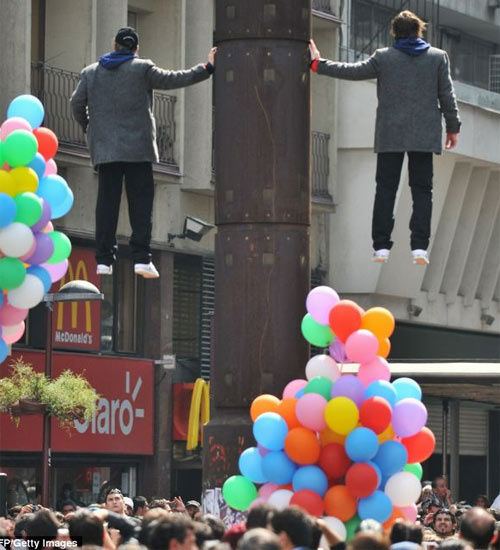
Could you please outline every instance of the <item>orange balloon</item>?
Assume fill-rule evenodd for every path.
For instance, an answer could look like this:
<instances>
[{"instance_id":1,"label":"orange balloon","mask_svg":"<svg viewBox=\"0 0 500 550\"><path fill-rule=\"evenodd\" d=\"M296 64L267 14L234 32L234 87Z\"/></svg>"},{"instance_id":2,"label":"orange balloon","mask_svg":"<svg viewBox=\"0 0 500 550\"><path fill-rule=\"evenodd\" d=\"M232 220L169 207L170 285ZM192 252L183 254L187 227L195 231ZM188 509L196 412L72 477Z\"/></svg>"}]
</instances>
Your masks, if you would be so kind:
<instances>
[{"instance_id":1,"label":"orange balloon","mask_svg":"<svg viewBox=\"0 0 500 550\"><path fill-rule=\"evenodd\" d=\"M366 311L362 317L361 328L368 330L375 334L380 339L389 338L393 332L395 327L395 321L391 312L385 308L381 307L374 307Z\"/></svg>"},{"instance_id":2,"label":"orange balloon","mask_svg":"<svg viewBox=\"0 0 500 550\"><path fill-rule=\"evenodd\" d=\"M254 422L261 414L268 412L272 412L277 413L277 408L280 403L280 399L272 395L268 394L264 394L255 398L251 405L250 410L250 414L251 418Z\"/></svg>"},{"instance_id":3,"label":"orange balloon","mask_svg":"<svg viewBox=\"0 0 500 550\"><path fill-rule=\"evenodd\" d=\"M380 444L386 441L393 440L395 436L395 434L392 428L392 427L391 423L383 432L378 435L378 439Z\"/></svg>"},{"instance_id":4,"label":"orange balloon","mask_svg":"<svg viewBox=\"0 0 500 550\"><path fill-rule=\"evenodd\" d=\"M383 339L378 339L379 345L377 355L383 357L384 359L388 357L390 353L391 348L391 344L389 338L385 338Z\"/></svg>"},{"instance_id":5,"label":"orange balloon","mask_svg":"<svg viewBox=\"0 0 500 550\"><path fill-rule=\"evenodd\" d=\"M282 400L279 404L276 412L285 420L287 424L289 429L295 428L301 425L299 421L296 416L296 405L299 399L291 397Z\"/></svg>"},{"instance_id":6,"label":"orange balloon","mask_svg":"<svg viewBox=\"0 0 500 550\"><path fill-rule=\"evenodd\" d=\"M326 493L324 497L326 515L336 517L345 522L352 518L356 514L357 506L357 500L349 491L345 485L337 485L330 488Z\"/></svg>"},{"instance_id":7,"label":"orange balloon","mask_svg":"<svg viewBox=\"0 0 500 550\"><path fill-rule=\"evenodd\" d=\"M350 334L361 328L362 318L364 311L360 306L353 301L349 300L340 300L331 310L329 316L329 324L331 329L339 340L344 343Z\"/></svg>"},{"instance_id":8,"label":"orange balloon","mask_svg":"<svg viewBox=\"0 0 500 550\"><path fill-rule=\"evenodd\" d=\"M303 427L298 427L290 430L286 437L285 442L284 449L290 459L295 462L302 465L315 464L318 460L320 455L321 447L320 443L317 438L315 432L312 431Z\"/></svg>"},{"instance_id":9,"label":"orange balloon","mask_svg":"<svg viewBox=\"0 0 500 550\"><path fill-rule=\"evenodd\" d=\"M338 434L327 427L322 431L320 432L320 436L321 446L325 446L331 443L338 443L344 445L347 435Z\"/></svg>"},{"instance_id":10,"label":"orange balloon","mask_svg":"<svg viewBox=\"0 0 500 550\"><path fill-rule=\"evenodd\" d=\"M393 524L400 520L406 521L406 518L404 514L399 508L393 506L393 510L391 515L389 519L384 522L383 525L384 530L388 531L392 528Z\"/></svg>"}]
</instances>

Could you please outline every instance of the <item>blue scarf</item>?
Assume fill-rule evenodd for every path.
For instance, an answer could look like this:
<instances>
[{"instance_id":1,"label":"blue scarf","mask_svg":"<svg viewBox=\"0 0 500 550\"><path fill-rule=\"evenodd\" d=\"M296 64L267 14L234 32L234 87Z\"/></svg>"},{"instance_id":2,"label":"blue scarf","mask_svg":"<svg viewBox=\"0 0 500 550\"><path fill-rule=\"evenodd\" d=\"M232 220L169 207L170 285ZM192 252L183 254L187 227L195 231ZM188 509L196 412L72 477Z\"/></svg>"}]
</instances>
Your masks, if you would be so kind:
<instances>
[{"instance_id":1,"label":"blue scarf","mask_svg":"<svg viewBox=\"0 0 500 550\"><path fill-rule=\"evenodd\" d=\"M430 44L420 38L405 38L396 40L393 44L393 47L403 52L408 55L413 56L419 56L430 48Z\"/></svg>"},{"instance_id":2,"label":"blue scarf","mask_svg":"<svg viewBox=\"0 0 500 550\"><path fill-rule=\"evenodd\" d=\"M99 62L101 66L107 69L113 69L117 67L126 61L137 57L136 54L132 53L114 51L105 54L99 58Z\"/></svg>"}]
</instances>

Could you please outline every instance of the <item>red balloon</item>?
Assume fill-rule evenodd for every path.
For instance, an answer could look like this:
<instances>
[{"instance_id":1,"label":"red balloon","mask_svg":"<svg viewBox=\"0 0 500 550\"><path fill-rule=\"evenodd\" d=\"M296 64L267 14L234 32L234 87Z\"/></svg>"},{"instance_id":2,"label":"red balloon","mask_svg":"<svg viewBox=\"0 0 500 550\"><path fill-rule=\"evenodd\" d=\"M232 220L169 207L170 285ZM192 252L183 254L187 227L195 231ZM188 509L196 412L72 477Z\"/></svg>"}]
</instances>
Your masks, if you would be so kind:
<instances>
[{"instance_id":1,"label":"red balloon","mask_svg":"<svg viewBox=\"0 0 500 550\"><path fill-rule=\"evenodd\" d=\"M344 446L337 443L330 443L321 449L321 452L318 464L330 480L331 479L338 479L343 477L348 469L352 462L345 452Z\"/></svg>"},{"instance_id":2,"label":"red balloon","mask_svg":"<svg viewBox=\"0 0 500 550\"><path fill-rule=\"evenodd\" d=\"M324 502L320 495L313 491L308 489L303 489L295 492L290 501L290 505L296 505L302 508L312 516L321 517L323 514L324 506Z\"/></svg>"},{"instance_id":3,"label":"red balloon","mask_svg":"<svg viewBox=\"0 0 500 550\"><path fill-rule=\"evenodd\" d=\"M345 484L353 496L360 498L365 498L372 494L377 488L380 482L379 476L376 470L369 464L360 462L352 465L347 471L345 479Z\"/></svg>"},{"instance_id":4,"label":"red balloon","mask_svg":"<svg viewBox=\"0 0 500 550\"><path fill-rule=\"evenodd\" d=\"M330 310L329 319L329 324L336 337L343 343L347 340L348 336L361 327L362 319L364 311L358 304L350 300L341 300Z\"/></svg>"},{"instance_id":5,"label":"red balloon","mask_svg":"<svg viewBox=\"0 0 500 550\"><path fill-rule=\"evenodd\" d=\"M32 131L37 140L38 144L38 152L43 156L46 161L54 157L57 151L58 147L58 141L57 137L53 131L44 127L40 127Z\"/></svg>"},{"instance_id":6,"label":"red balloon","mask_svg":"<svg viewBox=\"0 0 500 550\"><path fill-rule=\"evenodd\" d=\"M428 459L433 453L435 446L435 436L429 428L423 427L418 433L413 436L401 439L401 441L408 451L408 463L422 462Z\"/></svg>"},{"instance_id":7,"label":"red balloon","mask_svg":"<svg viewBox=\"0 0 500 550\"><path fill-rule=\"evenodd\" d=\"M363 426L371 429L377 434L382 433L390 424L392 417L392 410L390 404L383 397L375 396L365 400L362 404L360 410L360 421Z\"/></svg>"}]
</instances>

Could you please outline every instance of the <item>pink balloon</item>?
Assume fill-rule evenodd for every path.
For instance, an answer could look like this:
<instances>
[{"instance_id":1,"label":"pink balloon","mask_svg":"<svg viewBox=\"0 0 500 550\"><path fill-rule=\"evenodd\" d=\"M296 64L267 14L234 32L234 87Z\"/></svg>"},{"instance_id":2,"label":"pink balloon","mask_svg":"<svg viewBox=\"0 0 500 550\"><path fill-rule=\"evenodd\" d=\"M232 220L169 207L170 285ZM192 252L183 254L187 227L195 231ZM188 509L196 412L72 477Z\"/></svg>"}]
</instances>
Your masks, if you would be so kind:
<instances>
[{"instance_id":1,"label":"pink balloon","mask_svg":"<svg viewBox=\"0 0 500 550\"><path fill-rule=\"evenodd\" d=\"M265 500L267 500L271 494L277 490L278 486L277 484L271 483L270 482L264 484L259 488L258 493L259 497Z\"/></svg>"},{"instance_id":2,"label":"pink balloon","mask_svg":"<svg viewBox=\"0 0 500 550\"><path fill-rule=\"evenodd\" d=\"M404 507L400 507L400 509L407 519L411 522L415 522L418 514L418 510L416 504L411 504L411 505Z\"/></svg>"},{"instance_id":3,"label":"pink balloon","mask_svg":"<svg viewBox=\"0 0 500 550\"><path fill-rule=\"evenodd\" d=\"M7 345L12 344L16 342L23 336L25 328L25 324L23 320L21 322L15 325L7 326L2 326L2 337Z\"/></svg>"},{"instance_id":4,"label":"pink balloon","mask_svg":"<svg viewBox=\"0 0 500 550\"><path fill-rule=\"evenodd\" d=\"M44 172L43 177L45 177L49 175L53 175L57 174L57 170L58 170L56 162L52 159L49 159L46 163L46 167Z\"/></svg>"},{"instance_id":5,"label":"pink balloon","mask_svg":"<svg viewBox=\"0 0 500 550\"><path fill-rule=\"evenodd\" d=\"M324 416L324 412L327 402L323 396L315 393L307 393L299 398L295 410L297 418L303 426L314 431L321 431L326 428L326 422Z\"/></svg>"},{"instance_id":6,"label":"pink balloon","mask_svg":"<svg viewBox=\"0 0 500 550\"><path fill-rule=\"evenodd\" d=\"M54 227L51 221L49 221L46 226L42 229L40 231L44 233L48 233L54 231Z\"/></svg>"},{"instance_id":7,"label":"pink balloon","mask_svg":"<svg viewBox=\"0 0 500 550\"><path fill-rule=\"evenodd\" d=\"M261 456L266 456L270 451L259 444L258 443L257 447Z\"/></svg>"},{"instance_id":8,"label":"pink balloon","mask_svg":"<svg viewBox=\"0 0 500 550\"><path fill-rule=\"evenodd\" d=\"M345 343L345 351L348 356L353 362L362 363L367 363L373 360L377 355L379 343L376 337L372 332L365 329L359 329L351 334L347 339Z\"/></svg>"},{"instance_id":9,"label":"pink balloon","mask_svg":"<svg viewBox=\"0 0 500 550\"><path fill-rule=\"evenodd\" d=\"M249 504L249 510L251 510L254 506L268 502L267 501L267 499L261 498L259 497L257 498Z\"/></svg>"},{"instance_id":10,"label":"pink balloon","mask_svg":"<svg viewBox=\"0 0 500 550\"><path fill-rule=\"evenodd\" d=\"M27 317L29 310L27 309L20 309L15 307L10 304L5 300L2 307L0 309L0 324L5 326L9 326L16 325L22 321Z\"/></svg>"},{"instance_id":11,"label":"pink balloon","mask_svg":"<svg viewBox=\"0 0 500 550\"><path fill-rule=\"evenodd\" d=\"M32 128L29 122L23 118L19 117L11 117L3 122L0 128L0 138L3 142L9 134L15 130L23 129L28 131L32 133Z\"/></svg>"},{"instance_id":12,"label":"pink balloon","mask_svg":"<svg viewBox=\"0 0 500 550\"><path fill-rule=\"evenodd\" d=\"M288 383L284 389L282 399L291 397L295 397L296 393L307 385L307 380L299 379L295 379Z\"/></svg>"},{"instance_id":13,"label":"pink balloon","mask_svg":"<svg viewBox=\"0 0 500 550\"><path fill-rule=\"evenodd\" d=\"M359 379L366 388L371 383L377 380L381 380L390 381L390 368L388 362L381 357L378 356L370 362L361 364L357 375Z\"/></svg>"},{"instance_id":14,"label":"pink balloon","mask_svg":"<svg viewBox=\"0 0 500 550\"><path fill-rule=\"evenodd\" d=\"M39 264L48 271L51 277L52 283L59 281L65 274L68 268L68 259L56 264Z\"/></svg>"},{"instance_id":15,"label":"pink balloon","mask_svg":"<svg viewBox=\"0 0 500 550\"><path fill-rule=\"evenodd\" d=\"M319 286L311 290L308 295L306 301L306 307L308 312L313 318L317 322L323 325L329 325L329 315L330 311L340 300L340 299L336 291L327 286Z\"/></svg>"}]
</instances>

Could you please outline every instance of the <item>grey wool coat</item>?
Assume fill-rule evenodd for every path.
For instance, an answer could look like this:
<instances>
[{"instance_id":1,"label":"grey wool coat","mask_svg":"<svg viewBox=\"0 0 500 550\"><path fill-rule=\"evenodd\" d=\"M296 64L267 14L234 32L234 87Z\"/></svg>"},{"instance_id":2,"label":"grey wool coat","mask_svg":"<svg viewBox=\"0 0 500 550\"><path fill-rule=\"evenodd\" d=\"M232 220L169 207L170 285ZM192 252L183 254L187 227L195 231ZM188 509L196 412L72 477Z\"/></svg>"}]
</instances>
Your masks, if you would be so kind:
<instances>
[{"instance_id":1,"label":"grey wool coat","mask_svg":"<svg viewBox=\"0 0 500 550\"><path fill-rule=\"evenodd\" d=\"M317 73L337 78L351 80L377 79L377 92L378 102L375 135L375 153L412 151L442 153L442 116L444 116L447 132L458 133L461 125L458 113L457 104L449 69L449 59L445 51L432 47L418 56L411 56L393 47L378 49L369 59L356 63L343 63L320 59L317 68Z\"/></svg>"},{"instance_id":2,"label":"grey wool coat","mask_svg":"<svg viewBox=\"0 0 500 550\"><path fill-rule=\"evenodd\" d=\"M77 86L71 97L71 106L74 117L87 133L87 141L93 166L113 162L158 162L155 121L152 110L153 104L152 89L172 89L185 87L208 79L210 75L203 63L188 70L176 71L165 70L158 67L150 60L134 58L113 69L106 69L98 63L94 63L84 68Z\"/></svg>"}]
</instances>

